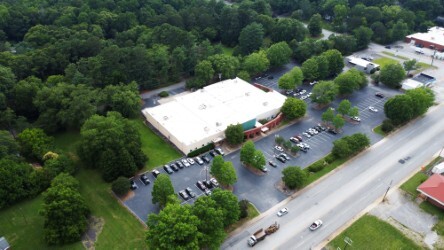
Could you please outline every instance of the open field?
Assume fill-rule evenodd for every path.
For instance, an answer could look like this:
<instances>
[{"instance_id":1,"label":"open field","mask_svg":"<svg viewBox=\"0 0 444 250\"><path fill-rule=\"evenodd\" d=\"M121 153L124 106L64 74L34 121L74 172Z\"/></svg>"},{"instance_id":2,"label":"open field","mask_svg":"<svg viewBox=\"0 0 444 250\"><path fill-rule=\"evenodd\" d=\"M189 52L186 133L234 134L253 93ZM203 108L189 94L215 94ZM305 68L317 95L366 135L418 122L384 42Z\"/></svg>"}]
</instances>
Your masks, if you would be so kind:
<instances>
[{"instance_id":1,"label":"open field","mask_svg":"<svg viewBox=\"0 0 444 250\"><path fill-rule=\"evenodd\" d=\"M386 249L407 249L411 250L416 249L422 249L411 240L405 236L398 230L390 224L383 221L374 216L369 215L365 215L355 222L348 228L339 235L328 245L329 249L335 249L339 248L344 249L346 244L344 241L345 237L349 237L352 241L351 249L365 249L369 250Z\"/></svg>"},{"instance_id":2,"label":"open field","mask_svg":"<svg viewBox=\"0 0 444 250\"><path fill-rule=\"evenodd\" d=\"M375 63L380 65L381 67L381 68L389 64L399 63L397 62L399 61L386 57L382 57L375 59L374 62Z\"/></svg>"}]
</instances>

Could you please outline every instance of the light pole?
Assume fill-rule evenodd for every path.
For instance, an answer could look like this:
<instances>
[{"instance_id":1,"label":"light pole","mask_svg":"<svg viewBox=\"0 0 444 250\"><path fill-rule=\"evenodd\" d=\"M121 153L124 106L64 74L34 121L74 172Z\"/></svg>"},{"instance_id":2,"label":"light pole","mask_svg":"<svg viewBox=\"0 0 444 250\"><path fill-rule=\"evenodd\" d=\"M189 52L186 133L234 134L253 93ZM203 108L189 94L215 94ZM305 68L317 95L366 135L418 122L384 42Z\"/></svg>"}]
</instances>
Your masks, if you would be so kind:
<instances>
[{"instance_id":1,"label":"light pole","mask_svg":"<svg viewBox=\"0 0 444 250\"><path fill-rule=\"evenodd\" d=\"M386 191L382 200L382 202L384 202L387 194L389 190L391 187L393 180L391 180L389 185Z\"/></svg>"},{"instance_id":2,"label":"light pole","mask_svg":"<svg viewBox=\"0 0 444 250\"><path fill-rule=\"evenodd\" d=\"M222 73L218 73L219 81L221 81Z\"/></svg>"},{"instance_id":3,"label":"light pole","mask_svg":"<svg viewBox=\"0 0 444 250\"><path fill-rule=\"evenodd\" d=\"M434 59L437 51L435 48L433 55L432 54L431 66L433 66Z\"/></svg>"}]
</instances>

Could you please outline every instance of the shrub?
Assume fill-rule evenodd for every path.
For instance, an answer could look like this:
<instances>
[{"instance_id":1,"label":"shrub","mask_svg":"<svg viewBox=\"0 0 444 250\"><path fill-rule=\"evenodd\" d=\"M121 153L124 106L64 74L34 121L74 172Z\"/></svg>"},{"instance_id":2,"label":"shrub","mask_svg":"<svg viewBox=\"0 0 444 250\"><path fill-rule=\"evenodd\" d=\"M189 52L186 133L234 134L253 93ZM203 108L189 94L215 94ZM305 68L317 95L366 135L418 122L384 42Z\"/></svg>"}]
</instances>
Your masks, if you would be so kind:
<instances>
[{"instance_id":1,"label":"shrub","mask_svg":"<svg viewBox=\"0 0 444 250\"><path fill-rule=\"evenodd\" d=\"M263 125L267 123L269 121L266 119L259 119L261 120L257 121Z\"/></svg>"},{"instance_id":2,"label":"shrub","mask_svg":"<svg viewBox=\"0 0 444 250\"><path fill-rule=\"evenodd\" d=\"M207 145L195 150L190 152L190 153L187 154L188 157L194 157L211 150L215 148L215 145L212 143L208 144Z\"/></svg>"},{"instance_id":3,"label":"shrub","mask_svg":"<svg viewBox=\"0 0 444 250\"><path fill-rule=\"evenodd\" d=\"M336 160L336 156L332 154L328 154L330 155L327 155L324 159L327 164L330 164Z\"/></svg>"},{"instance_id":4,"label":"shrub","mask_svg":"<svg viewBox=\"0 0 444 250\"><path fill-rule=\"evenodd\" d=\"M240 213L240 219L245 218L248 216L248 207L249 201L244 199L244 200L239 201Z\"/></svg>"},{"instance_id":5,"label":"shrub","mask_svg":"<svg viewBox=\"0 0 444 250\"><path fill-rule=\"evenodd\" d=\"M164 97L168 97L169 95L170 94L166 91L163 91L159 93L158 96L163 98Z\"/></svg>"},{"instance_id":6,"label":"shrub","mask_svg":"<svg viewBox=\"0 0 444 250\"><path fill-rule=\"evenodd\" d=\"M124 195L129 192L130 186L130 182L127 178L120 176L122 177L118 177L112 184L112 190L116 195L120 196Z\"/></svg>"},{"instance_id":7,"label":"shrub","mask_svg":"<svg viewBox=\"0 0 444 250\"><path fill-rule=\"evenodd\" d=\"M299 152L300 150L301 149L297 146L292 146L290 150L291 152L291 153L295 154Z\"/></svg>"},{"instance_id":8,"label":"shrub","mask_svg":"<svg viewBox=\"0 0 444 250\"><path fill-rule=\"evenodd\" d=\"M386 133L388 133L394 130L395 127L394 126L391 120L389 119L385 119L387 120L384 120L381 126L381 130Z\"/></svg>"},{"instance_id":9,"label":"shrub","mask_svg":"<svg viewBox=\"0 0 444 250\"><path fill-rule=\"evenodd\" d=\"M285 139L284 138L280 136L276 136L275 139L275 143L279 145L282 145L284 143Z\"/></svg>"},{"instance_id":10,"label":"shrub","mask_svg":"<svg viewBox=\"0 0 444 250\"><path fill-rule=\"evenodd\" d=\"M324 167L324 162L319 161L317 162L316 162L312 164L307 168L309 172L313 172L313 173L321 171Z\"/></svg>"},{"instance_id":11,"label":"shrub","mask_svg":"<svg viewBox=\"0 0 444 250\"><path fill-rule=\"evenodd\" d=\"M290 141L284 141L283 143L283 147L287 150L291 149L292 145L292 142Z\"/></svg>"},{"instance_id":12,"label":"shrub","mask_svg":"<svg viewBox=\"0 0 444 250\"><path fill-rule=\"evenodd\" d=\"M283 176L282 179L286 186L290 189L301 188L304 184L307 179L307 172L302 170L300 167L296 166L289 166L291 167L286 167L282 172Z\"/></svg>"}]
</instances>

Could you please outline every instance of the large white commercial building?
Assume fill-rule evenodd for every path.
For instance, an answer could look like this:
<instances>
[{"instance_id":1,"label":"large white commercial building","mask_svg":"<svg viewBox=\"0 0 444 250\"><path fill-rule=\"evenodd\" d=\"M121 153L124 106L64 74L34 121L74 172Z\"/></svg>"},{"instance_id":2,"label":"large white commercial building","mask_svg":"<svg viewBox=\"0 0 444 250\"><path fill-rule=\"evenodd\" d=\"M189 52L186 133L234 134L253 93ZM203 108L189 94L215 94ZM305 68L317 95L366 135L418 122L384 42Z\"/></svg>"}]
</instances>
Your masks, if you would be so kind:
<instances>
[{"instance_id":1,"label":"large white commercial building","mask_svg":"<svg viewBox=\"0 0 444 250\"><path fill-rule=\"evenodd\" d=\"M181 150L185 154L210 143L224 139L224 132L228 125L235 124L243 124L245 128L250 128L254 126L258 120L271 118L278 114L286 98L285 96L275 91L271 91L267 92L258 88L253 85L238 78L235 78L210 85L194 92L187 94L173 97L167 102L155 107L147 108L142 111L148 122L150 123Z\"/></svg>"}]
</instances>

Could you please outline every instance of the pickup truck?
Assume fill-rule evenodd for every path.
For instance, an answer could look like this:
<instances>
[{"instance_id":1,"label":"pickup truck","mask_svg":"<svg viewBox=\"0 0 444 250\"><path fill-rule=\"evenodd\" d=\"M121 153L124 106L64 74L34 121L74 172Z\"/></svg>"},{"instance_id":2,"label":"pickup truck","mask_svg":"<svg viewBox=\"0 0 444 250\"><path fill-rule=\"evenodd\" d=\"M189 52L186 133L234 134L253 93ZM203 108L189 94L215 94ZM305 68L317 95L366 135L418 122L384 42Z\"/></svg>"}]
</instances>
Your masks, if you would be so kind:
<instances>
[{"instance_id":1,"label":"pickup truck","mask_svg":"<svg viewBox=\"0 0 444 250\"><path fill-rule=\"evenodd\" d=\"M248 240L248 244L251 248L259 242L263 240L267 235L263 229L261 227L261 229L257 231L252 235L250 237Z\"/></svg>"}]
</instances>

